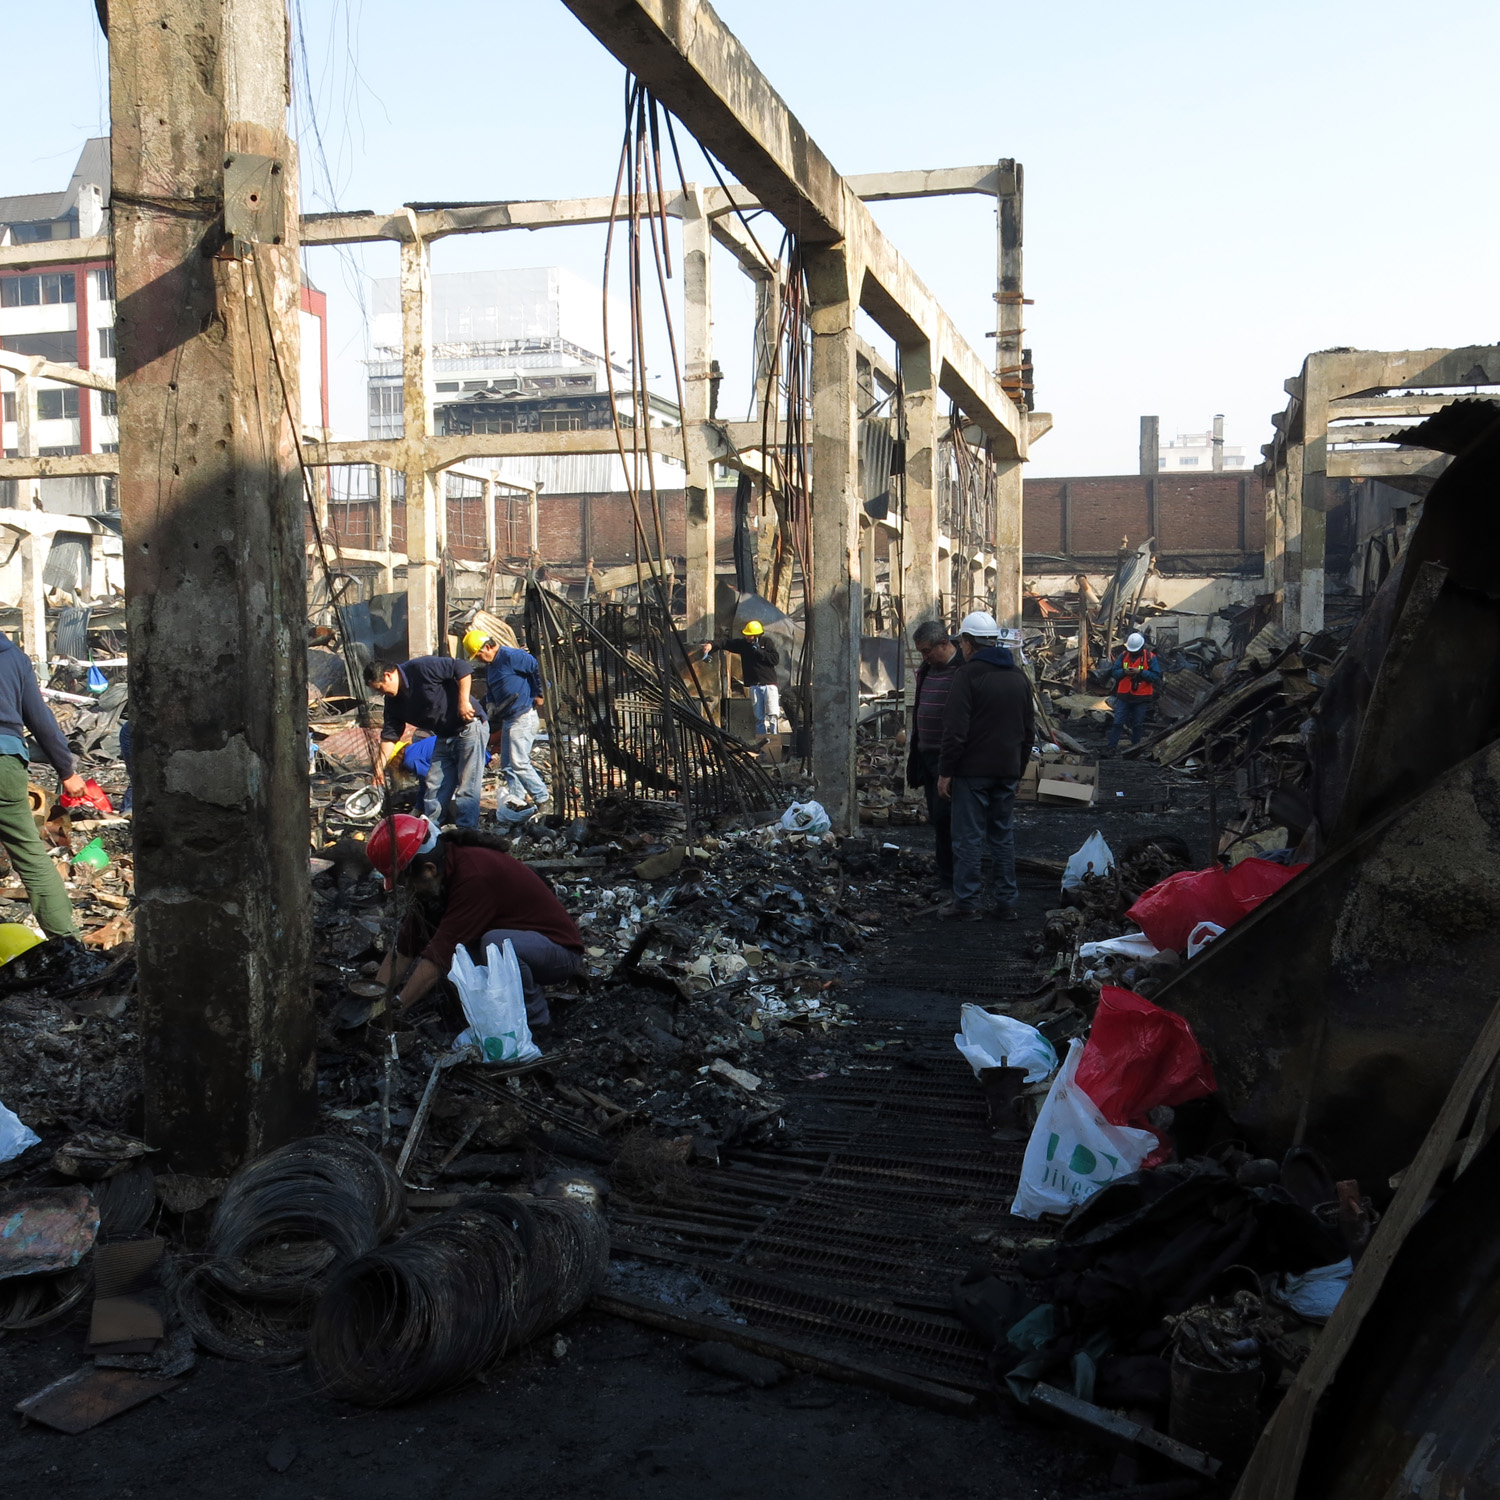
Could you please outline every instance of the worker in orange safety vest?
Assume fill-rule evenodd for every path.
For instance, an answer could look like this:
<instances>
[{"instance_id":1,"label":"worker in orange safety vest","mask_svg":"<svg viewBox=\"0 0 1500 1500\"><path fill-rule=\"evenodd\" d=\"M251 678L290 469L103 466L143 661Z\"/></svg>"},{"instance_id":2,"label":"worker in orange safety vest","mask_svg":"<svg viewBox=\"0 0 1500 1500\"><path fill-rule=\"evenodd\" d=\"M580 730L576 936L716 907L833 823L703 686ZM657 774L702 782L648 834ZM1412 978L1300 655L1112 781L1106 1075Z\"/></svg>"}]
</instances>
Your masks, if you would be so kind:
<instances>
[{"instance_id":1,"label":"worker in orange safety vest","mask_svg":"<svg viewBox=\"0 0 1500 1500\"><path fill-rule=\"evenodd\" d=\"M1107 675L1114 690L1113 721L1108 734L1107 747L1110 753L1117 751L1123 729L1129 727L1133 746L1143 739L1146 717L1157 687L1162 681L1163 671L1158 658L1150 649L1143 635L1136 631L1127 637L1123 653L1108 668Z\"/></svg>"}]
</instances>

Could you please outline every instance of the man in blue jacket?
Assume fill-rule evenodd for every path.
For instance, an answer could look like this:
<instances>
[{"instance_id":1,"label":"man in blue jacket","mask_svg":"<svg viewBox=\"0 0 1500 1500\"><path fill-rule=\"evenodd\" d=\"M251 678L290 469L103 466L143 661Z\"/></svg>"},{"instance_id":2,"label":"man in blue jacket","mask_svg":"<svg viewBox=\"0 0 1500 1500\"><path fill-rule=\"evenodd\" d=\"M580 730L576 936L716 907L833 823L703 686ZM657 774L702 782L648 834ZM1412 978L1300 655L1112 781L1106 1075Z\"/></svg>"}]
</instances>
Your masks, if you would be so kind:
<instances>
[{"instance_id":1,"label":"man in blue jacket","mask_svg":"<svg viewBox=\"0 0 1500 1500\"><path fill-rule=\"evenodd\" d=\"M41 843L28 799L29 752L24 736L28 731L57 772L64 792L79 797L85 792L84 779L76 773L71 753L54 716L44 701L29 657L7 638L0 635L0 841L21 879L39 924L48 937L77 936L70 901L57 868Z\"/></svg>"},{"instance_id":2,"label":"man in blue jacket","mask_svg":"<svg viewBox=\"0 0 1500 1500\"><path fill-rule=\"evenodd\" d=\"M1107 749L1112 753L1117 750L1123 729L1130 728L1132 746L1143 739L1146 716L1164 674L1158 658L1149 648L1143 635L1136 631L1127 637L1123 653L1107 669L1106 676L1114 690L1114 718L1107 737Z\"/></svg>"},{"instance_id":3,"label":"man in blue jacket","mask_svg":"<svg viewBox=\"0 0 1500 1500\"><path fill-rule=\"evenodd\" d=\"M540 665L534 656L519 647L504 646L477 628L465 634L463 645L485 667L488 699L491 706L491 751L499 749L506 786L506 797L512 810L519 811L530 799L539 810L550 800L548 787L531 762L532 749L542 727L538 710L544 705Z\"/></svg>"},{"instance_id":4,"label":"man in blue jacket","mask_svg":"<svg viewBox=\"0 0 1500 1500\"><path fill-rule=\"evenodd\" d=\"M470 698L473 664L446 657L422 656L398 665L379 660L371 661L364 670L365 683L386 698L381 736L382 744L405 743L407 725L430 732L436 737L423 810L434 826L440 826L445 809L451 800L453 822L459 827L478 829L487 736L485 721ZM373 779L378 786L384 782L383 760L376 768Z\"/></svg>"}]
</instances>

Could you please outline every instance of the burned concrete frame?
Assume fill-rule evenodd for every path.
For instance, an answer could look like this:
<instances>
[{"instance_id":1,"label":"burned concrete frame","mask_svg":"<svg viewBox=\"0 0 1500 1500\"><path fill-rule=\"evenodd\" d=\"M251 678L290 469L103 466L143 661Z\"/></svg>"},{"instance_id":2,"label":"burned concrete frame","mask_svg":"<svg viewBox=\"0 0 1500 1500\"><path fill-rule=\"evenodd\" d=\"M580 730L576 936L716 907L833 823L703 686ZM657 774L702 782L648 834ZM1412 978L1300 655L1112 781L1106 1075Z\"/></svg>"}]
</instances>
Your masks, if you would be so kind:
<instances>
[{"instance_id":1,"label":"burned concrete frame","mask_svg":"<svg viewBox=\"0 0 1500 1500\"><path fill-rule=\"evenodd\" d=\"M1389 446L1389 439L1416 419L1440 411L1465 386L1500 384L1500 345L1382 352L1341 349L1309 354L1299 374L1284 382L1289 404L1271 420L1276 434L1262 449L1266 508L1264 589L1276 597L1282 629L1312 635L1323 629L1330 557L1329 516L1334 510L1329 482L1377 479L1421 499L1450 462L1446 454Z\"/></svg>"}]
</instances>

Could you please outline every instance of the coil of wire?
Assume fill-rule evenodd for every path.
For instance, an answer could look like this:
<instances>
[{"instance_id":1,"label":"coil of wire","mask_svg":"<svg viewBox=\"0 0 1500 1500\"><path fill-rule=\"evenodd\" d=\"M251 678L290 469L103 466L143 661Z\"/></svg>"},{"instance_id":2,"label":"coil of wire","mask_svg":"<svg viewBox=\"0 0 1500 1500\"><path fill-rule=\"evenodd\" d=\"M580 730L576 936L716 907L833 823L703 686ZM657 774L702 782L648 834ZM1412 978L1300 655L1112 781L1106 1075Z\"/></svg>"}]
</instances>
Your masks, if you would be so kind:
<instances>
[{"instance_id":1,"label":"coil of wire","mask_svg":"<svg viewBox=\"0 0 1500 1500\"><path fill-rule=\"evenodd\" d=\"M207 1258L184 1273L176 1288L178 1309L201 1347L226 1357L254 1363L285 1364L301 1359L313 1310L329 1275L374 1248L398 1226L405 1207L404 1189L388 1164L357 1142L334 1137L312 1137L278 1149L245 1166L228 1184L209 1231Z\"/></svg>"},{"instance_id":2,"label":"coil of wire","mask_svg":"<svg viewBox=\"0 0 1500 1500\"><path fill-rule=\"evenodd\" d=\"M328 1394L365 1406L389 1407L451 1389L475 1377L494 1361L577 1311L601 1283L608 1257L608 1229L601 1215L586 1204L550 1199L519 1199L497 1194L477 1197L334 1272L314 1314L307 1350L319 1382Z\"/></svg>"}]
</instances>

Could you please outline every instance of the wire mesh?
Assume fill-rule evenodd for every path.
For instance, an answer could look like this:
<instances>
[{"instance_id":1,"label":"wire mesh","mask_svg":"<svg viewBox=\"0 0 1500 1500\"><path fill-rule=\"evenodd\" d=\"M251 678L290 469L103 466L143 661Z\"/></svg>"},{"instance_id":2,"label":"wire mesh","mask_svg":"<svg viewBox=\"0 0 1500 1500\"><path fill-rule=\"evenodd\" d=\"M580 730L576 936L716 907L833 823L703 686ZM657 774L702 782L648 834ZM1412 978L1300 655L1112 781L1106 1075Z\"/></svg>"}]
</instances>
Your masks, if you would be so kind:
<instances>
[{"instance_id":1,"label":"wire mesh","mask_svg":"<svg viewBox=\"0 0 1500 1500\"><path fill-rule=\"evenodd\" d=\"M555 786L565 814L585 815L606 797L690 805L693 817L704 818L761 812L775 805L776 791L750 748L708 719L682 646L661 603L648 588L638 604L572 603L534 584L527 592L527 635L540 659L549 690L546 701Z\"/></svg>"}]
</instances>

